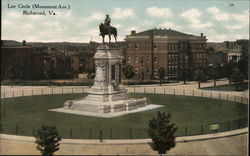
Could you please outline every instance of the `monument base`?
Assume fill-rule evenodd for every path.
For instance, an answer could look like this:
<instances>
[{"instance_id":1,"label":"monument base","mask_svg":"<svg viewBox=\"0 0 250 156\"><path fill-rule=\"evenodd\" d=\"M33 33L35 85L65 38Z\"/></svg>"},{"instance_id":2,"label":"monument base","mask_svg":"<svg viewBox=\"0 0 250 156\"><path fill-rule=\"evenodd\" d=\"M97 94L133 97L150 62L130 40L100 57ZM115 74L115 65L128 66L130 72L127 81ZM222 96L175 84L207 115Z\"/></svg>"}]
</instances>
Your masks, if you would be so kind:
<instances>
[{"instance_id":1,"label":"monument base","mask_svg":"<svg viewBox=\"0 0 250 156\"><path fill-rule=\"evenodd\" d=\"M78 100L66 101L63 108L66 109L72 110L83 111L98 113L109 113L114 112L129 111L143 107L147 105L146 100L146 98L140 99L136 99L120 100L103 102L99 101L88 100L88 97L85 98L87 99L82 100ZM92 96L94 95L89 95Z\"/></svg>"}]
</instances>

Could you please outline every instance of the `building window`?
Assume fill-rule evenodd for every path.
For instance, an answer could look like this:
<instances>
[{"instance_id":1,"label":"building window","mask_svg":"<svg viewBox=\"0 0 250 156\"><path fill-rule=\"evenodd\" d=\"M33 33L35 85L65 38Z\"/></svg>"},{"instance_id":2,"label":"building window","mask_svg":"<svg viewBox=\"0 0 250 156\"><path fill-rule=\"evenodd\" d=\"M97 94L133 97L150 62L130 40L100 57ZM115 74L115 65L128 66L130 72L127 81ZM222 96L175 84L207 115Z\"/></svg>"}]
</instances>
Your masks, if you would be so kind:
<instances>
[{"instance_id":1,"label":"building window","mask_svg":"<svg viewBox=\"0 0 250 156\"><path fill-rule=\"evenodd\" d=\"M147 57L147 63L150 63L150 57Z\"/></svg>"},{"instance_id":2,"label":"building window","mask_svg":"<svg viewBox=\"0 0 250 156\"><path fill-rule=\"evenodd\" d=\"M157 63L158 59L157 57L154 57L154 63Z\"/></svg>"},{"instance_id":3,"label":"building window","mask_svg":"<svg viewBox=\"0 0 250 156\"><path fill-rule=\"evenodd\" d=\"M135 56L135 62L138 62L138 58L139 57Z\"/></svg>"},{"instance_id":4,"label":"building window","mask_svg":"<svg viewBox=\"0 0 250 156\"><path fill-rule=\"evenodd\" d=\"M158 74L158 69L154 69L153 74L156 75Z\"/></svg>"},{"instance_id":5,"label":"building window","mask_svg":"<svg viewBox=\"0 0 250 156\"><path fill-rule=\"evenodd\" d=\"M137 42L135 45L135 49L138 49L139 48L139 44Z\"/></svg>"},{"instance_id":6,"label":"building window","mask_svg":"<svg viewBox=\"0 0 250 156\"><path fill-rule=\"evenodd\" d=\"M130 62L130 57L128 55L127 59L127 62Z\"/></svg>"},{"instance_id":7,"label":"building window","mask_svg":"<svg viewBox=\"0 0 250 156\"><path fill-rule=\"evenodd\" d=\"M138 73L138 69L136 67L134 71L136 74Z\"/></svg>"}]
</instances>

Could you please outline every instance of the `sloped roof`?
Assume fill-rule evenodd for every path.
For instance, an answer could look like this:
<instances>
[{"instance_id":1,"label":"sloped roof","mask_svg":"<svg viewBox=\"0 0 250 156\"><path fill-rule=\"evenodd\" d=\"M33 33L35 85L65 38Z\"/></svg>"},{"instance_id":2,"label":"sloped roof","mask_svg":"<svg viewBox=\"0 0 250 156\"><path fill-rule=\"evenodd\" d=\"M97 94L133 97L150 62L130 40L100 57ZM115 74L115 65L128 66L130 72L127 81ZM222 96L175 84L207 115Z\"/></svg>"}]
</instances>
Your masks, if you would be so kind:
<instances>
[{"instance_id":1,"label":"sloped roof","mask_svg":"<svg viewBox=\"0 0 250 156\"><path fill-rule=\"evenodd\" d=\"M187 34L177 31L170 29L150 29L142 32L136 33L136 36L147 36L151 34L149 33L153 31L154 33L154 35L159 36L195 36L193 35ZM128 36L133 36L131 35L130 35Z\"/></svg>"}]
</instances>

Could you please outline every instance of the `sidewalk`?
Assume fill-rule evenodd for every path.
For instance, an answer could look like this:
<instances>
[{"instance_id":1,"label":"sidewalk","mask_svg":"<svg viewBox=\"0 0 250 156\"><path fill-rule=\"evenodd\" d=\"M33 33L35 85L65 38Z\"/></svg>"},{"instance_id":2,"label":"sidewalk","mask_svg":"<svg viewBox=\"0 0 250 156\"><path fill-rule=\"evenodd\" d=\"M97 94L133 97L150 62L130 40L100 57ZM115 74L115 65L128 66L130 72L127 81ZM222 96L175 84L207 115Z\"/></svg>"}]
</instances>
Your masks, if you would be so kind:
<instances>
[{"instance_id":1,"label":"sidewalk","mask_svg":"<svg viewBox=\"0 0 250 156\"><path fill-rule=\"evenodd\" d=\"M128 145L135 144L147 144L152 141L150 140L152 139L119 139L121 140L111 139L103 140L103 142L98 141L100 140L80 139L62 139L61 144L73 144L92 145L123 145L130 144ZM205 140L222 138L227 137L239 135L248 133L248 128L245 128L241 129L225 132L210 134L201 135L191 136L178 137L176 138L176 142L189 142ZM0 139L5 140L11 140L25 142L34 142L36 138L32 137L24 136L20 136L4 134L0 134Z\"/></svg>"}]
</instances>

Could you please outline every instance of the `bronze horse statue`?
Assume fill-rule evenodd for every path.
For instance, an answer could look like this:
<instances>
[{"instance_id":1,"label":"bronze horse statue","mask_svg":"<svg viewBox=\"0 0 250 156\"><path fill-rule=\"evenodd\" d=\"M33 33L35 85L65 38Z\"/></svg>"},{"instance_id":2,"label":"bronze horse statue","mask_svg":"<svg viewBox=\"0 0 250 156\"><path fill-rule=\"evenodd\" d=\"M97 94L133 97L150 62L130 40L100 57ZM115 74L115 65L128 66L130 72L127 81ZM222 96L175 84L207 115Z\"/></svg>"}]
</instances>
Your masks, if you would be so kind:
<instances>
[{"instance_id":1,"label":"bronze horse statue","mask_svg":"<svg viewBox=\"0 0 250 156\"><path fill-rule=\"evenodd\" d=\"M101 23L99 26L100 34L101 35L103 39L103 44L104 42L105 35L108 35L109 37L109 44L111 40L111 35L113 35L115 39L115 42L117 42L117 29L115 27L104 25L106 24ZM109 32L110 29L110 34Z\"/></svg>"}]
</instances>

